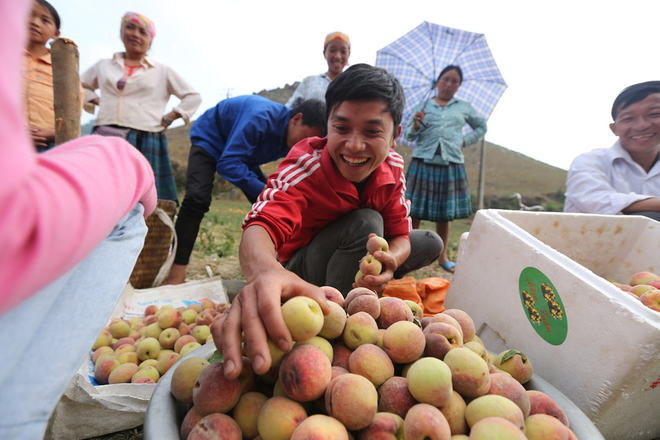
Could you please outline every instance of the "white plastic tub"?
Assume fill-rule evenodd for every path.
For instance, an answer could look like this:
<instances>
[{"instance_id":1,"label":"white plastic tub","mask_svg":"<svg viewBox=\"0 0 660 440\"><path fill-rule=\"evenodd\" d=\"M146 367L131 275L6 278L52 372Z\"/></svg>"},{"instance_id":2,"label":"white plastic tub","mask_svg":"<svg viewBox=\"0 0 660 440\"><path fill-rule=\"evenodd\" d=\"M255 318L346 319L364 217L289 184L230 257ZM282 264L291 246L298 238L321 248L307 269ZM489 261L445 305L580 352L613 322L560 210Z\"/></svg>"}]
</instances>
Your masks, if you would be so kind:
<instances>
[{"instance_id":1,"label":"white plastic tub","mask_svg":"<svg viewBox=\"0 0 660 440\"><path fill-rule=\"evenodd\" d=\"M445 302L446 307L463 309L474 319L478 334L492 351L516 348L531 358L535 372L562 392L586 414L607 439L651 439L660 436L660 314L614 286L606 278L627 283L632 274L641 271L660 272L660 223L640 216L610 216L494 210L478 211L471 229L461 239L456 271Z\"/></svg>"}]
</instances>

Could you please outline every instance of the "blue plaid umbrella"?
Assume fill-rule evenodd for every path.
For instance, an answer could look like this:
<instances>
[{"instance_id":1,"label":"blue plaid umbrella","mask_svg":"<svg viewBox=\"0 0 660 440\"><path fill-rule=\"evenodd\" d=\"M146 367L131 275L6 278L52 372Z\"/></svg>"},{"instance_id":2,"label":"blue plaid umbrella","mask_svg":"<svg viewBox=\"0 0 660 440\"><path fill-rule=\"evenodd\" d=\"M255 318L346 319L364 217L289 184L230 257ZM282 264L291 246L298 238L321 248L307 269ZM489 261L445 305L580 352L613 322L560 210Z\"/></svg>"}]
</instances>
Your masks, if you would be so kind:
<instances>
[{"instance_id":1,"label":"blue plaid umbrella","mask_svg":"<svg viewBox=\"0 0 660 440\"><path fill-rule=\"evenodd\" d=\"M397 77L404 89L406 100L402 123L404 129L411 116L412 109L422 100L428 100L437 94L435 86L438 75L448 65L458 65L463 70L463 81L456 95L457 98L471 103L484 118L488 119L507 86L492 56L484 35L451 28L427 22L423 22L405 35L377 52L376 66L383 68ZM467 124L463 131L465 136L471 130ZM400 137L398 141L409 144Z\"/></svg>"}]
</instances>

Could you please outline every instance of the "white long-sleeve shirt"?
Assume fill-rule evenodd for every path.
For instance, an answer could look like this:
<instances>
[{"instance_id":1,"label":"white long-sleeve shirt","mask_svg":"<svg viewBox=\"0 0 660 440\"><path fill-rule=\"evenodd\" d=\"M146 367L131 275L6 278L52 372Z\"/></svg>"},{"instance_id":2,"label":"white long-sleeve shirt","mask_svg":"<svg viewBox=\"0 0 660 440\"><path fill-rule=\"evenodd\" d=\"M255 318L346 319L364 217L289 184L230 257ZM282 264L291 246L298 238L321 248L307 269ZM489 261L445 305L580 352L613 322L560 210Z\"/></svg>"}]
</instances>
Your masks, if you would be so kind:
<instances>
[{"instance_id":1,"label":"white long-sleeve shirt","mask_svg":"<svg viewBox=\"0 0 660 440\"><path fill-rule=\"evenodd\" d=\"M124 75L124 53L115 53L113 59L102 59L81 75L81 82L85 91L85 103L99 97L95 91L100 88L101 93L99 109L95 125L117 125L150 132L159 132L165 128L160 124L171 94L182 100L173 110L182 116L187 125L201 103L201 96L184 79L168 66L156 62L148 55L141 60L142 68L137 70L128 78L122 91L118 90L117 83Z\"/></svg>"},{"instance_id":2,"label":"white long-sleeve shirt","mask_svg":"<svg viewBox=\"0 0 660 440\"><path fill-rule=\"evenodd\" d=\"M630 157L628 153L617 140L611 148L603 149L596 149L578 156L572 163L568 172L566 198L563 212L606 214L612 215L621 214L623 209L638 201L654 197L660 197L660 160L656 162L648 173Z\"/></svg>"}]
</instances>

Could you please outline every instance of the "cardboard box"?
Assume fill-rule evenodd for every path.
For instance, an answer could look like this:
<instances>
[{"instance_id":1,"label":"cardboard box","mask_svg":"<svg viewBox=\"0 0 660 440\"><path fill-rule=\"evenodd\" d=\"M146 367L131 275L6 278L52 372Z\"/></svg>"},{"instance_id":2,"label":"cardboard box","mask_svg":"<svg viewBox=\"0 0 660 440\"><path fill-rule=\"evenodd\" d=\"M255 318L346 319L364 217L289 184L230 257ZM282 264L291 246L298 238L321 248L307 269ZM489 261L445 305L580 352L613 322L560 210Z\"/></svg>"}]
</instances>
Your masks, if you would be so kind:
<instances>
[{"instance_id":1,"label":"cardboard box","mask_svg":"<svg viewBox=\"0 0 660 440\"><path fill-rule=\"evenodd\" d=\"M465 310L474 319L478 334L492 351L516 348L532 359L533 370L573 401L594 423L606 439L651 439L660 436L660 313L645 307L641 302L615 287L607 279L627 283L633 274L640 271L660 272L660 223L640 216L611 216L495 210L478 211L470 231L461 238L456 271L445 302L446 307Z\"/></svg>"}]
</instances>

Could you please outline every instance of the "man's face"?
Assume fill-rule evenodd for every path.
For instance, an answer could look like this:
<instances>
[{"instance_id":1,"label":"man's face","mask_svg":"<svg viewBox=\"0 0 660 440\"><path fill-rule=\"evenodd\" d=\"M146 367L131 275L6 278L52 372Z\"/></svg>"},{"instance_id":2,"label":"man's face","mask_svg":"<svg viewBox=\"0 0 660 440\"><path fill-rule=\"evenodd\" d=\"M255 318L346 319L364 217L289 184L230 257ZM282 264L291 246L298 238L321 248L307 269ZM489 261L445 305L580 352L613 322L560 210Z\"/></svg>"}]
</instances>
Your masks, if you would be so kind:
<instances>
[{"instance_id":1,"label":"man's face","mask_svg":"<svg viewBox=\"0 0 660 440\"><path fill-rule=\"evenodd\" d=\"M386 111L386 104L381 101L344 101L331 112L328 122L327 147L330 155L343 177L354 183L359 183L367 179L376 168L386 159L390 149L395 147L394 124L390 113ZM402 127L398 126L396 133L400 133Z\"/></svg>"},{"instance_id":2,"label":"man's face","mask_svg":"<svg viewBox=\"0 0 660 440\"><path fill-rule=\"evenodd\" d=\"M626 108L618 111L616 121L610 125L612 132L619 138L622 145L631 155L643 153L657 154L660 149L660 93L650 95L643 100L630 105Z\"/></svg>"}]
</instances>

